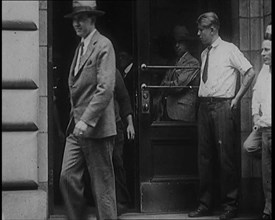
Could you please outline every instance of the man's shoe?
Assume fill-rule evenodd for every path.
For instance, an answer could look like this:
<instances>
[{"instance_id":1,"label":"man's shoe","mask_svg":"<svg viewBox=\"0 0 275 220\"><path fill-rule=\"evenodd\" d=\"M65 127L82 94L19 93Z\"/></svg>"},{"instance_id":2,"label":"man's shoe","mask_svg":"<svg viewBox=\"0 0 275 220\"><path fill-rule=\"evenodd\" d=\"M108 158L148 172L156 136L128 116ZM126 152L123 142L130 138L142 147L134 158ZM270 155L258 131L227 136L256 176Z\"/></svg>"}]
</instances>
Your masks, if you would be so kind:
<instances>
[{"instance_id":1,"label":"man's shoe","mask_svg":"<svg viewBox=\"0 0 275 220\"><path fill-rule=\"evenodd\" d=\"M270 220L271 218L271 216L265 213L264 212L261 218L263 220Z\"/></svg>"},{"instance_id":2,"label":"man's shoe","mask_svg":"<svg viewBox=\"0 0 275 220\"><path fill-rule=\"evenodd\" d=\"M199 217L208 216L212 213L207 209L203 208L198 208L197 210L193 211L188 214L188 217Z\"/></svg>"},{"instance_id":3,"label":"man's shoe","mask_svg":"<svg viewBox=\"0 0 275 220\"><path fill-rule=\"evenodd\" d=\"M222 220L229 220L236 217L237 215L237 210L227 210L221 215L220 215L219 219Z\"/></svg>"}]
</instances>

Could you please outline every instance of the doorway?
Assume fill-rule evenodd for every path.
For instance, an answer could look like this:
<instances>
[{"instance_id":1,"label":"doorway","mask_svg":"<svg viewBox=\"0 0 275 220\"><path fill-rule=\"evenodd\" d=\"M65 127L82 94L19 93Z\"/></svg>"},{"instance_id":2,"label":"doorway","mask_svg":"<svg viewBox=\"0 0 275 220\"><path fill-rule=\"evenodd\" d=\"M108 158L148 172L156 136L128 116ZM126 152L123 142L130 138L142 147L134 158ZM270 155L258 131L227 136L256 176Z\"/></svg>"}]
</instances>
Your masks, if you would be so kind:
<instances>
[{"instance_id":1,"label":"doorway","mask_svg":"<svg viewBox=\"0 0 275 220\"><path fill-rule=\"evenodd\" d=\"M172 94L168 90L173 88L173 86L166 87L161 85L168 68L173 69L174 62L170 61L174 59L173 48L173 28L177 25L184 25L189 31L192 36L196 38L197 32L197 27L196 20L200 14L209 11L213 11L217 13L221 21L222 25L220 32L222 39L231 41L231 5L230 1L207 0L197 0L189 1L175 0L171 1L163 0L137 0L137 57L139 69L138 79L139 109L138 113L139 117L139 146L140 196L140 208L141 212L165 213L178 212L187 212L192 209L197 205L198 188L197 145L197 122L186 122L177 118L167 119L168 105L167 96L162 94ZM200 54L203 49L198 39L190 43L190 51L191 55L200 61ZM186 103L178 101L181 94L177 93L174 97L177 101L177 105L185 105Z\"/></svg>"},{"instance_id":2,"label":"doorway","mask_svg":"<svg viewBox=\"0 0 275 220\"><path fill-rule=\"evenodd\" d=\"M156 122L154 108L143 108L143 97L149 96L149 105L155 94L155 90L143 93L141 86L144 82L149 86L159 84L164 74L163 70L155 72L144 71L140 68L142 64L153 65L166 65L168 60L173 57L171 42L171 29L177 23L184 23L192 35L196 36L196 19L201 13L211 10L217 12L222 23L221 32L222 39L232 41L231 20L232 13L230 1L210 0L195 0L191 1L173 0L173 4L166 0L147 0L111 1L97 0L98 8L107 13L97 20L97 29L112 41L116 53L122 50L128 50L133 55L138 71L133 80L134 87L132 92L136 95L133 102L135 125L137 137L134 143L126 143L124 150L124 165L126 169L127 184L132 200L131 209L138 212L177 212L186 211L194 206L196 201L198 179L197 174L197 123L184 123L176 121L166 121ZM67 80L72 57L79 41L74 32L70 20L64 19L64 15L71 12L72 0L70 1L52 1L53 51L53 86L56 110L59 116L55 121L59 122L55 127L52 147L53 167L50 171L53 175L53 192L50 196L54 202L53 207L49 214L64 213L63 203L58 184L64 148L64 135L69 116L70 106L68 92ZM191 47L192 55L199 60L202 48L198 42ZM85 191L90 205L95 206L92 200L91 192ZM62 132L58 133L59 128Z\"/></svg>"},{"instance_id":3,"label":"doorway","mask_svg":"<svg viewBox=\"0 0 275 220\"><path fill-rule=\"evenodd\" d=\"M72 0L68 1L52 1L51 5L52 23L53 66L52 86L53 92L53 143L51 147L52 156L50 155L52 165L50 167L52 175L52 189L50 189L50 201L54 201L50 206L50 215L65 214L63 199L59 187L59 180L65 143L65 132L69 119L70 105L68 85L67 80L70 67L74 54L75 49L78 44L80 39L75 34L70 19L65 19L64 16L72 11ZM97 2L98 8L106 12L104 16L97 18L96 29L111 40L115 49L116 55L121 51L127 51L133 54L134 50L135 41L133 32L135 28L134 10L134 1L98 1ZM138 209L138 190L137 145L137 140L131 142L125 141L124 152L124 166L126 173L127 186L130 194L131 200L129 208L134 211ZM92 194L90 190L85 190L85 196L92 211L95 203L92 198ZM89 179L85 175L85 184L89 185ZM136 120L135 122L136 131L138 131ZM135 112L135 106L133 106Z\"/></svg>"}]
</instances>

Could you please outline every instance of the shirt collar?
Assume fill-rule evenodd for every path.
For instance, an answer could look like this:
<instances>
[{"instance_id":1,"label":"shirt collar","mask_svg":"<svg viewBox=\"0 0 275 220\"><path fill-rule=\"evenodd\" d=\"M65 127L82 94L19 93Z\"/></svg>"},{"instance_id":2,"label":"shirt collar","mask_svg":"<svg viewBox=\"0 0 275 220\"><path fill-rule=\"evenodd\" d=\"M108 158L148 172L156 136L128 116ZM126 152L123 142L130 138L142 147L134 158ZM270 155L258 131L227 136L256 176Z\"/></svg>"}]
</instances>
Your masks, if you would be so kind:
<instances>
[{"instance_id":1,"label":"shirt collar","mask_svg":"<svg viewBox=\"0 0 275 220\"><path fill-rule=\"evenodd\" d=\"M87 46L89 43L92 37L96 31L96 29L95 29L84 39L85 38L80 39L82 40L80 41L84 43L84 47L88 47Z\"/></svg>"},{"instance_id":2,"label":"shirt collar","mask_svg":"<svg viewBox=\"0 0 275 220\"><path fill-rule=\"evenodd\" d=\"M126 76L131 69L133 65L133 63L131 63L125 68L124 73L125 73L124 77L126 77Z\"/></svg>"},{"instance_id":3,"label":"shirt collar","mask_svg":"<svg viewBox=\"0 0 275 220\"><path fill-rule=\"evenodd\" d=\"M211 44L212 48L217 47L221 42L222 40L219 36L212 44L212 46Z\"/></svg>"}]
</instances>

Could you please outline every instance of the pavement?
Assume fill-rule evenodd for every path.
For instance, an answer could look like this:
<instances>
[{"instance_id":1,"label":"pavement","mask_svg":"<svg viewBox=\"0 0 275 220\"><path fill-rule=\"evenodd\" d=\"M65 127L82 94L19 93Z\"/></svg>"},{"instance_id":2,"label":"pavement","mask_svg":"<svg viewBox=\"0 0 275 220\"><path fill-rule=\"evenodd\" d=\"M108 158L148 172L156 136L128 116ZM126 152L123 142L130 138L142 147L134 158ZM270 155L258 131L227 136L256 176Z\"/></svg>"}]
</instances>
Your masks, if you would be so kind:
<instances>
[{"instance_id":1,"label":"pavement","mask_svg":"<svg viewBox=\"0 0 275 220\"><path fill-rule=\"evenodd\" d=\"M219 219L219 213L215 213L213 214L215 215L211 216L196 218L190 218L187 213L177 213L167 214L147 213L134 213L130 212L132 213L125 213L118 217L118 220L156 220L154 219L161 220L183 220L188 219L197 220L214 220ZM252 214L241 214L236 218L233 219L235 220L258 220L257 216ZM54 215L48 220L66 220L66 219L65 215ZM89 215L89 220L96 220L96 218L94 214Z\"/></svg>"}]
</instances>

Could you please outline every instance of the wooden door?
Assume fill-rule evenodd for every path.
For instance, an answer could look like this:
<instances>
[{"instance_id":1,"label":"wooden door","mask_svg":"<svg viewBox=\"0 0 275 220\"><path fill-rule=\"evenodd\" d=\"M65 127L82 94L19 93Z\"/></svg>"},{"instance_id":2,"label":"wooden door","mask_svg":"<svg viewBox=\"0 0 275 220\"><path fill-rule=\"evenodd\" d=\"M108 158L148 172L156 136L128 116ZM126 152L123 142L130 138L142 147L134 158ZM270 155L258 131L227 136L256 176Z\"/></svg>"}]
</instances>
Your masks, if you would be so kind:
<instances>
[{"instance_id":1,"label":"wooden door","mask_svg":"<svg viewBox=\"0 0 275 220\"><path fill-rule=\"evenodd\" d=\"M139 143L140 185L140 206L141 212L171 212L186 211L194 207L197 197L198 181L197 158L197 123L188 123L180 121L157 120L156 98L163 89L163 87L159 86L167 68L157 66L165 66L173 56L173 46L171 36L173 28L176 23L184 23L192 34L196 35L195 15L196 17L196 1L189 2L179 0L171 2L162 0L155 0L153 1L137 1L137 18L138 52L139 74L138 78L139 88ZM198 49L194 46L192 53L196 57Z\"/></svg>"}]
</instances>

